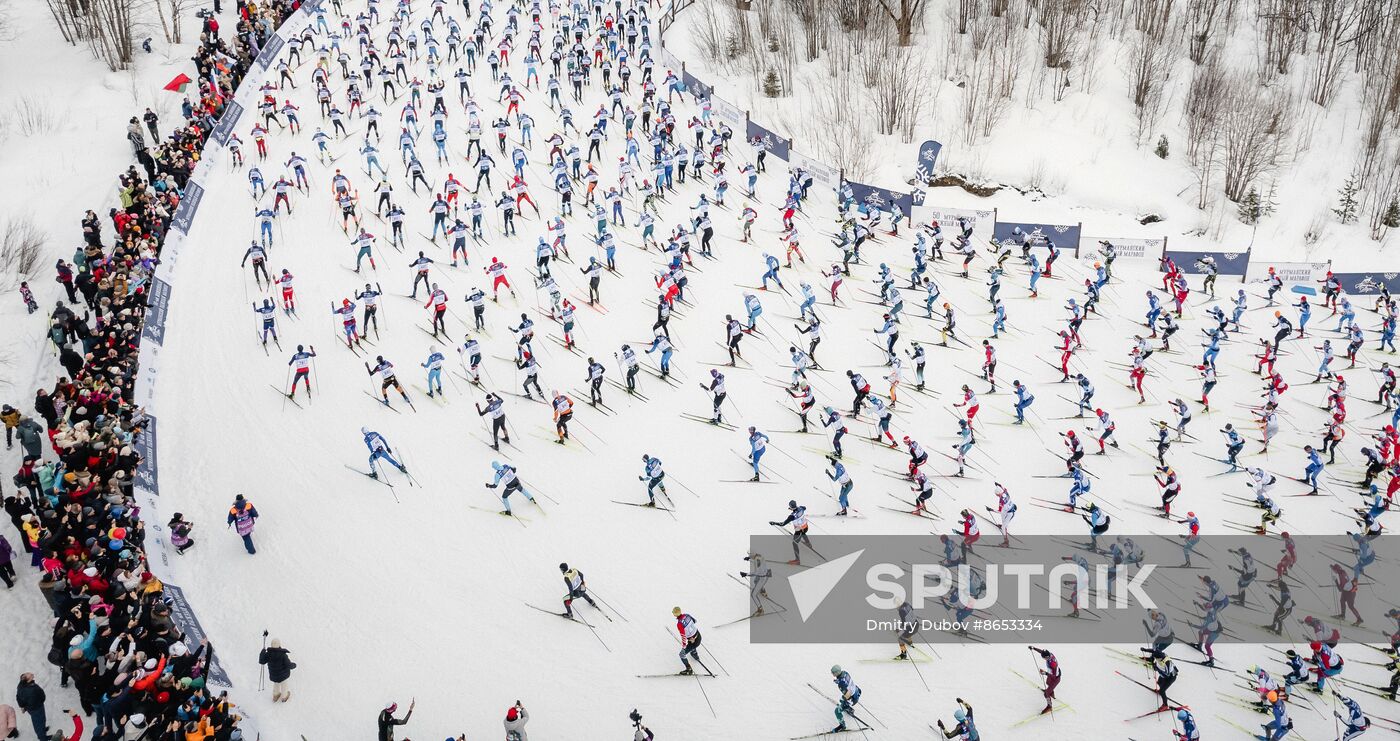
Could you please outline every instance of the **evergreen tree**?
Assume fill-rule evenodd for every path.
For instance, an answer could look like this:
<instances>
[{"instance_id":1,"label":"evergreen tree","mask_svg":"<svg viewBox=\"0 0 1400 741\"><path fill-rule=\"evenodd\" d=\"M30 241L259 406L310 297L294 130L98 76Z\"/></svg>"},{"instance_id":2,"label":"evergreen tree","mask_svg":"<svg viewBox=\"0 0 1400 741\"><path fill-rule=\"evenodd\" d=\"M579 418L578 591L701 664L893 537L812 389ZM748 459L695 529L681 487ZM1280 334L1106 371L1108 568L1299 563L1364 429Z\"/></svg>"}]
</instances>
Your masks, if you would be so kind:
<instances>
[{"instance_id":1,"label":"evergreen tree","mask_svg":"<svg viewBox=\"0 0 1400 741\"><path fill-rule=\"evenodd\" d=\"M1244 197L1239 203L1238 208L1238 215L1240 220L1247 225L1253 225L1257 224L1262 214L1260 197L1256 188L1252 186Z\"/></svg>"},{"instance_id":2,"label":"evergreen tree","mask_svg":"<svg viewBox=\"0 0 1400 741\"><path fill-rule=\"evenodd\" d=\"M1400 228L1400 198L1394 198L1389 204L1381 220L1382 225L1389 228Z\"/></svg>"},{"instance_id":3,"label":"evergreen tree","mask_svg":"<svg viewBox=\"0 0 1400 741\"><path fill-rule=\"evenodd\" d=\"M782 86L778 75L775 70L770 69L765 76L762 88L766 97L773 98L779 97L782 92Z\"/></svg>"},{"instance_id":4,"label":"evergreen tree","mask_svg":"<svg viewBox=\"0 0 1400 741\"><path fill-rule=\"evenodd\" d=\"M1339 203L1337 208L1332 210L1342 224L1347 224L1354 222L1357 218L1358 206L1356 196L1360 189L1356 181L1355 175L1350 175L1339 191Z\"/></svg>"},{"instance_id":5,"label":"evergreen tree","mask_svg":"<svg viewBox=\"0 0 1400 741\"><path fill-rule=\"evenodd\" d=\"M1277 181L1271 181L1270 188L1260 204L1260 210L1261 216L1268 217L1276 212L1278 204L1276 196L1277 190Z\"/></svg>"}]
</instances>

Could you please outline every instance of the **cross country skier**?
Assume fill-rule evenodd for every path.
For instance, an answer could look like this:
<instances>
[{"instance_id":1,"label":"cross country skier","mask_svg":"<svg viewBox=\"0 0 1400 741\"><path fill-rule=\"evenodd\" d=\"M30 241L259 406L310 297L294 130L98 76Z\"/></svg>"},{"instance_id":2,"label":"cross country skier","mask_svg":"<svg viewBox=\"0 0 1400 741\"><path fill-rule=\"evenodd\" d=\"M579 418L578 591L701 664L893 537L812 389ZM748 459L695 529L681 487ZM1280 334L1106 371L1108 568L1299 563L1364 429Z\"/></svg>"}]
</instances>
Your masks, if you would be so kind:
<instances>
[{"instance_id":1,"label":"cross country skier","mask_svg":"<svg viewBox=\"0 0 1400 741\"><path fill-rule=\"evenodd\" d=\"M1044 663L1044 667L1038 671L1045 679L1046 686L1043 691L1047 706L1040 712L1043 714L1051 712L1055 696L1055 690L1062 678L1061 670L1055 655L1047 650L1032 646L1028 646L1029 650L1037 654Z\"/></svg>"},{"instance_id":2,"label":"cross country skier","mask_svg":"<svg viewBox=\"0 0 1400 741\"><path fill-rule=\"evenodd\" d=\"M997 507L994 511L989 507L985 508L990 512L994 512L998 515L996 524L1003 537L1000 547L1010 547L1009 526L1017 513L1017 505L1013 502L1009 490L1003 485L998 482L994 482L994 492L997 497Z\"/></svg>"},{"instance_id":3,"label":"cross country skier","mask_svg":"<svg viewBox=\"0 0 1400 741\"><path fill-rule=\"evenodd\" d=\"M427 370L426 382L427 386L426 394L430 399L436 394L443 395L443 389L441 381L441 373L444 357L435 344L429 347L429 354L425 362L419 365Z\"/></svg>"},{"instance_id":4,"label":"cross country skier","mask_svg":"<svg viewBox=\"0 0 1400 741\"><path fill-rule=\"evenodd\" d=\"M354 297L365 305L361 324L365 327L367 334L372 326L377 339L378 337L377 316L378 310L377 301L382 292L377 283L372 288L370 283L366 283L363 291L357 291Z\"/></svg>"},{"instance_id":5,"label":"cross country skier","mask_svg":"<svg viewBox=\"0 0 1400 741\"><path fill-rule=\"evenodd\" d=\"M834 483L841 487L837 498L841 508L835 516L848 516L849 495L853 487L853 482L845 466L833 456L827 456L827 461L832 465L834 470L825 472L828 478Z\"/></svg>"},{"instance_id":6,"label":"cross country skier","mask_svg":"<svg viewBox=\"0 0 1400 741\"><path fill-rule=\"evenodd\" d=\"M762 599L767 597L766 584L772 576L772 570L766 566L762 556L754 551L743 559L748 562L748 570L739 572L739 577L749 579L751 610L750 617L758 617L765 614Z\"/></svg>"},{"instance_id":7,"label":"cross country skier","mask_svg":"<svg viewBox=\"0 0 1400 741\"><path fill-rule=\"evenodd\" d=\"M337 307L332 303L332 313L340 316L342 322L346 345L353 351L356 346L362 346L361 338L357 330L357 324L354 311L356 305L348 299L343 299L341 307Z\"/></svg>"},{"instance_id":8,"label":"cross country skier","mask_svg":"<svg viewBox=\"0 0 1400 741\"><path fill-rule=\"evenodd\" d=\"M572 419L573 411L573 402L569 397L555 390L552 394L552 399L551 403L553 419L556 429L557 438L555 442L562 445L569 439L568 423Z\"/></svg>"},{"instance_id":9,"label":"cross country skier","mask_svg":"<svg viewBox=\"0 0 1400 741\"><path fill-rule=\"evenodd\" d=\"M275 324L276 318L276 308L271 298L265 298L261 306L253 303L252 310L261 316L261 343L265 347L267 343L269 333L271 333L274 343L280 344Z\"/></svg>"},{"instance_id":10,"label":"cross country skier","mask_svg":"<svg viewBox=\"0 0 1400 741\"><path fill-rule=\"evenodd\" d=\"M515 364L517 369L524 372L525 378L521 385L524 397L528 399L535 399L530 390L532 385L543 401L544 395L538 379L538 373L539 367L531 352L524 350Z\"/></svg>"},{"instance_id":11,"label":"cross country skier","mask_svg":"<svg viewBox=\"0 0 1400 741\"><path fill-rule=\"evenodd\" d=\"M506 418L503 407L503 401L499 395L488 392L485 399L487 405L484 410L479 404L474 405L479 416L490 417L492 438L491 446L493 450L499 450L499 441L510 445L510 437L506 427ZM472 367L474 374L479 360L479 355L472 355ZM475 341L468 338L468 345Z\"/></svg>"},{"instance_id":12,"label":"cross country skier","mask_svg":"<svg viewBox=\"0 0 1400 741\"><path fill-rule=\"evenodd\" d=\"M710 423L717 425L723 423L721 407L727 396L725 381L725 376L716 369L710 369L711 381L709 385L702 383L698 384L702 389L708 391L711 395L713 408Z\"/></svg>"},{"instance_id":13,"label":"cross country skier","mask_svg":"<svg viewBox=\"0 0 1400 741\"><path fill-rule=\"evenodd\" d=\"M1200 741L1201 738L1198 726L1193 716L1189 710L1183 707L1179 709L1176 714L1176 718L1181 724L1181 730L1172 729L1176 741Z\"/></svg>"},{"instance_id":14,"label":"cross country skier","mask_svg":"<svg viewBox=\"0 0 1400 741\"><path fill-rule=\"evenodd\" d=\"M385 360L383 356L379 354L376 358L376 365L372 368L365 362L365 368L369 376L379 375L381 382L381 393L382 403L386 406L390 406L386 390L392 386L398 391L405 402L412 405L404 390L397 380L392 363Z\"/></svg>"},{"instance_id":15,"label":"cross country skier","mask_svg":"<svg viewBox=\"0 0 1400 741\"><path fill-rule=\"evenodd\" d=\"M298 383L304 381L308 397L312 394L310 383L310 361L317 356L313 345L308 352L302 345L298 345L288 364L295 368L290 390L287 394L289 399L294 399Z\"/></svg>"},{"instance_id":16,"label":"cross country skier","mask_svg":"<svg viewBox=\"0 0 1400 741\"><path fill-rule=\"evenodd\" d=\"M596 609L601 609L588 593L583 573L575 568L570 568L567 563L560 563L559 569L563 577L567 592L563 602L566 617L573 618L572 607L573 600L583 598L588 604Z\"/></svg>"},{"instance_id":17,"label":"cross country skier","mask_svg":"<svg viewBox=\"0 0 1400 741\"><path fill-rule=\"evenodd\" d=\"M794 558L787 563L790 565L800 565L799 543L805 543L809 549L813 548L808 533L809 524L807 519L805 506L799 506L795 499L788 502L789 515L782 521L769 521L770 525L782 528L789 524L793 524L792 543Z\"/></svg>"},{"instance_id":18,"label":"cross country skier","mask_svg":"<svg viewBox=\"0 0 1400 741\"><path fill-rule=\"evenodd\" d=\"M265 280L269 288L273 282L267 271L266 264L266 252L262 245L252 242L240 262L240 267L245 267L247 262L251 257L253 264L253 271L255 280L260 288ZM77 302L76 298L70 290L69 302Z\"/></svg>"},{"instance_id":19,"label":"cross country skier","mask_svg":"<svg viewBox=\"0 0 1400 741\"><path fill-rule=\"evenodd\" d=\"M1342 695L1338 693L1337 697L1345 709L1345 713L1334 710L1334 716L1343 722L1346 726L1341 735L1339 741L1349 741L1359 736L1371 727L1372 723L1362 710L1360 706L1353 698Z\"/></svg>"},{"instance_id":20,"label":"cross country skier","mask_svg":"<svg viewBox=\"0 0 1400 741\"><path fill-rule=\"evenodd\" d=\"M656 507L655 496L658 492L664 496L668 496L664 482L665 474L660 458L644 454L642 458L644 466L643 474L638 476L638 480L647 482L648 503L643 506Z\"/></svg>"},{"instance_id":21,"label":"cross country skier","mask_svg":"<svg viewBox=\"0 0 1400 741\"><path fill-rule=\"evenodd\" d=\"M852 712L859 701L861 696L861 689L853 681L849 673L845 671L838 665L832 665L831 670L833 682L837 686L839 697L834 713L837 720L837 726L832 729L831 733L838 733L846 730L845 716L849 714L855 721L867 728L870 726Z\"/></svg>"},{"instance_id":22,"label":"cross country skier","mask_svg":"<svg viewBox=\"0 0 1400 741\"><path fill-rule=\"evenodd\" d=\"M699 659L698 654L702 639L697 622L691 615L682 611L681 607L677 606L671 611L676 620L676 629L679 635L682 647L678 655L684 666L683 670L678 674L685 675L691 675L695 673L690 664L690 658L694 658L710 676L714 676Z\"/></svg>"},{"instance_id":23,"label":"cross country skier","mask_svg":"<svg viewBox=\"0 0 1400 741\"><path fill-rule=\"evenodd\" d=\"M519 491L529 501L538 505L531 493L523 487L514 466L496 461L492 461L491 465L494 471L494 476L492 482L486 484L487 488L494 490L500 488L500 498L504 507L500 514L510 516L512 512L508 496Z\"/></svg>"},{"instance_id":24,"label":"cross country skier","mask_svg":"<svg viewBox=\"0 0 1400 741\"><path fill-rule=\"evenodd\" d=\"M370 470L369 477L379 479L376 461L383 459L406 475L408 471L405 465L395 459L391 448L384 437L379 433L371 430L367 427L361 427L360 431L364 442L370 452L368 463Z\"/></svg>"},{"instance_id":25,"label":"cross country skier","mask_svg":"<svg viewBox=\"0 0 1400 741\"><path fill-rule=\"evenodd\" d=\"M937 721L938 727L946 739L957 738L961 741L980 741L980 737L974 723L972 707L961 698L956 698L959 708L953 713L956 724L952 729L947 729L941 719Z\"/></svg>"},{"instance_id":26,"label":"cross country skier","mask_svg":"<svg viewBox=\"0 0 1400 741\"><path fill-rule=\"evenodd\" d=\"M499 302L498 290L503 284L510 292L513 299L517 296L512 287L506 274L507 264L498 261L498 258L493 256L489 265L483 269L492 281L492 300Z\"/></svg>"},{"instance_id":27,"label":"cross country skier","mask_svg":"<svg viewBox=\"0 0 1400 741\"><path fill-rule=\"evenodd\" d=\"M760 460L766 451L766 447L769 442L769 437L764 433L760 432L751 425L748 429L748 440L751 450L748 458L755 473L750 481L756 482L760 480Z\"/></svg>"}]
</instances>

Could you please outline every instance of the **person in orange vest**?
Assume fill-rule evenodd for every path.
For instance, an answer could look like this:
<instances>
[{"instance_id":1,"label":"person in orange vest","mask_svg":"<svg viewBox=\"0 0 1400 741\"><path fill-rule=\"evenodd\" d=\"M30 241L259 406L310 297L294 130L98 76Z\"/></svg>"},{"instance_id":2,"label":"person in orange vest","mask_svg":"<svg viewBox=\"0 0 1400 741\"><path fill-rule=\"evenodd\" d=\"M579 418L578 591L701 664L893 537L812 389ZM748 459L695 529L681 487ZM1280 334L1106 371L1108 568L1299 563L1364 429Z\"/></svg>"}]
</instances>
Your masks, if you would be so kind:
<instances>
[{"instance_id":1,"label":"person in orange vest","mask_svg":"<svg viewBox=\"0 0 1400 741\"><path fill-rule=\"evenodd\" d=\"M256 550L252 538L255 522L259 515L252 503L239 493L230 509L227 520L229 526L234 527L238 535L242 538L245 548L249 554L255 554Z\"/></svg>"}]
</instances>

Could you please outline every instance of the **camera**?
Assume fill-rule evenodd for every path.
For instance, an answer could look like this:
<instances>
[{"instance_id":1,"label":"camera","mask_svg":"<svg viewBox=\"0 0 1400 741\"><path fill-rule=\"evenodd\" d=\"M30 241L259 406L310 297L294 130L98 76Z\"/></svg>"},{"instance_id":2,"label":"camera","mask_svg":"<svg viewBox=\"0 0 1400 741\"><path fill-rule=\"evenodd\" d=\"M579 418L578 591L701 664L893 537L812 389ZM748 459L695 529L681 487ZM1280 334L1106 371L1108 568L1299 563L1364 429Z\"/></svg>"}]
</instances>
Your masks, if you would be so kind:
<instances>
[{"instance_id":1,"label":"camera","mask_svg":"<svg viewBox=\"0 0 1400 741\"><path fill-rule=\"evenodd\" d=\"M640 724L642 719L642 715L634 708L629 714L629 719L635 724Z\"/></svg>"}]
</instances>

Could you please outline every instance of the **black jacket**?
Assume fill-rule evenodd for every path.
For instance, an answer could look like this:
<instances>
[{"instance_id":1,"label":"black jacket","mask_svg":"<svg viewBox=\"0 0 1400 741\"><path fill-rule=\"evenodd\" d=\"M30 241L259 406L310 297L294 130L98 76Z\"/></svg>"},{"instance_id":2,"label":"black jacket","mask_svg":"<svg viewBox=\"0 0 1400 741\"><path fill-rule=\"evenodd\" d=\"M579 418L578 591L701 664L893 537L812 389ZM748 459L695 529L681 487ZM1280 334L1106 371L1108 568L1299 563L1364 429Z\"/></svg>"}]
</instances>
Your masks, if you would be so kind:
<instances>
[{"instance_id":1,"label":"black jacket","mask_svg":"<svg viewBox=\"0 0 1400 741\"><path fill-rule=\"evenodd\" d=\"M297 665L289 659L289 651L284 648L272 647L263 649L259 658L259 663L267 665L269 678L274 682L284 682L288 680L292 669Z\"/></svg>"},{"instance_id":2,"label":"black jacket","mask_svg":"<svg viewBox=\"0 0 1400 741\"><path fill-rule=\"evenodd\" d=\"M15 696L17 705L26 712L32 712L42 708L46 698L44 690L36 683L28 683L20 682L17 687Z\"/></svg>"}]
</instances>

